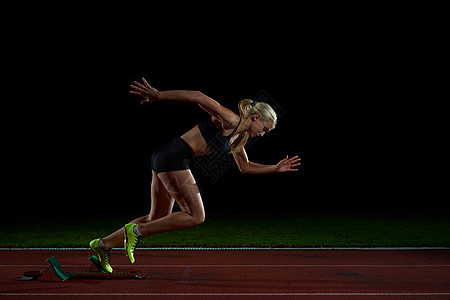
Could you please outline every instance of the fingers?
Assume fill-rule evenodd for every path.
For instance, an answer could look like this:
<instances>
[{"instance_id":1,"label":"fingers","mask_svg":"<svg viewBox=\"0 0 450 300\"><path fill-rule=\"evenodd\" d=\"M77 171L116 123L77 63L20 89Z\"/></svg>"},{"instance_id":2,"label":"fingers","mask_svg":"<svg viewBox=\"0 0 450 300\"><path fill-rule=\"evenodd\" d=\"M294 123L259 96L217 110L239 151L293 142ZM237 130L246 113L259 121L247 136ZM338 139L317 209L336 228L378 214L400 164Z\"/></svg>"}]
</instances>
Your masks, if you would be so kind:
<instances>
[{"instance_id":1,"label":"fingers","mask_svg":"<svg viewBox=\"0 0 450 300\"><path fill-rule=\"evenodd\" d=\"M282 160L282 162L286 162L286 161L292 164L295 163L299 162L302 159L297 156L293 156L295 157L289 158L288 157Z\"/></svg>"},{"instance_id":2,"label":"fingers","mask_svg":"<svg viewBox=\"0 0 450 300\"><path fill-rule=\"evenodd\" d=\"M290 160L289 162L290 164L294 164L299 162L299 160Z\"/></svg>"},{"instance_id":3,"label":"fingers","mask_svg":"<svg viewBox=\"0 0 450 300\"><path fill-rule=\"evenodd\" d=\"M142 93L146 91L144 89L146 88L141 88L133 85L131 84L130 83L130 87L133 89Z\"/></svg>"},{"instance_id":4,"label":"fingers","mask_svg":"<svg viewBox=\"0 0 450 300\"><path fill-rule=\"evenodd\" d=\"M299 156L295 156L289 159L288 159L287 163L289 163L289 170L287 171L298 171L298 169L294 167L297 167L301 165L301 158L297 157Z\"/></svg>"},{"instance_id":5,"label":"fingers","mask_svg":"<svg viewBox=\"0 0 450 300\"><path fill-rule=\"evenodd\" d=\"M151 101L147 99L140 102L141 107L142 106L145 104L150 102Z\"/></svg>"},{"instance_id":6,"label":"fingers","mask_svg":"<svg viewBox=\"0 0 450 300\"><path fill-rule=\"evenodd\" d=\"M301 158L297 158L299 157L297 155L291 162L291 168L293 167L297 167L301 165ZM299 170L297 169L292 169L295 170Z\"/></svg>"},{"instance_id":7,"label":"fingers","mask_svg":"<svg viewBox=\"0 0 450 300\"><path fill-rule=\"evenodd\" d=\"M135 84L139 87L134 86L134 85L130 84L130 86L136 89L140 89L143 90L147 89L146 86L145 86L140 83L136 81L134 81L134 84Z\"/></svg>"},{"instance_id":8,"label":"fingers","mask_svg":"<svg viewBox=\"0 0 450 300\"><path fill-rule=\"evenodd\" d=\"M142 79L144 83L144 85L136 81L133 82L140 88L145 90L146 89L153 89L145 79L143 76ZM136 86L131 85L132 87L137 88Z\"/></svg>"},{"instance_id":9,"label":"fingers","mask_svg":"<svg viewBox=\"0 0 450 300\"><path fill-rule=\"evenodd\" d=\"M147 81L146 81L144 77L142 77L142 79L146 87L150 87L150 86Z\"/></svg>"},{"instance_id":10,"label":"fingers","mask_svg":"<svg viewBox=\"0 0 450 300\"><path fill-rule=\"evenodd\" d=\"M129 92L132 94L140 95L146 97L150 96L154 96L158 94L158 92L156 89L149 85L149 84L142 76L142 79L144 83L144 85L136 81L133 81L134 84L130 84L132 91Z\"/></svg>"}]
</instances>

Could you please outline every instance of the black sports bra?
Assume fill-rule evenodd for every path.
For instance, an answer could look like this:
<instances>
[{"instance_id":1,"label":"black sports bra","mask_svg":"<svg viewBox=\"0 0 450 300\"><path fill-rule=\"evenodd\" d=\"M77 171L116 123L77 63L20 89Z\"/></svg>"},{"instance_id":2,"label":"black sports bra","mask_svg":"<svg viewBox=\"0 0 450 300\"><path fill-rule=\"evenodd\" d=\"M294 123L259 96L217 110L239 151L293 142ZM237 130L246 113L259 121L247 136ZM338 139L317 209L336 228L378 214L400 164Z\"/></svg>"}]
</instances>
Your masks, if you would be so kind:
<instances>
[{"instance_id":1,"label":"black sports bra","mask_svg":"<svg viewBox=\"0 0 450 300\"><path fill-rule=\"evenodd\" d=\"M216 151L220 153L224 153L229 151L232 146L228 143L237 130L241 122L241 118L237 126L230 135L226 136L221 135L216 129L213 122L212 123L212 118L209 118L198 124L200 131L202 135L209 147L211 151Z\"/></svg>"}]
</instances>

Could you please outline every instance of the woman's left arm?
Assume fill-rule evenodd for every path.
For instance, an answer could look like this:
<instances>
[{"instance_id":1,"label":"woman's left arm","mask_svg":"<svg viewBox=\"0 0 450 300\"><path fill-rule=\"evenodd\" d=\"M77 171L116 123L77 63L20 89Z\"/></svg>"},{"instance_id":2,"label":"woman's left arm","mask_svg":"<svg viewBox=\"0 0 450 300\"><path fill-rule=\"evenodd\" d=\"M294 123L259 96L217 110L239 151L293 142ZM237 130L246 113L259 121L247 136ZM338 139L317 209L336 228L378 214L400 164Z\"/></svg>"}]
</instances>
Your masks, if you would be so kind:
<instances>
[{"instance_id":1,"label":"woman's left arm","mask_svg":"<svg viewBox=\"0 0 450 300\"><path fill-rule=\"evenodd\" d=\"M249 161L245 149L232 154L236 162L241 173L248 174L268 174L280 172L298 171L297 167L301 164L300 161L301 159L297 156L290 158L288 156L275 165L264 165L256 163Z\"/></svg>"}]
</instances>

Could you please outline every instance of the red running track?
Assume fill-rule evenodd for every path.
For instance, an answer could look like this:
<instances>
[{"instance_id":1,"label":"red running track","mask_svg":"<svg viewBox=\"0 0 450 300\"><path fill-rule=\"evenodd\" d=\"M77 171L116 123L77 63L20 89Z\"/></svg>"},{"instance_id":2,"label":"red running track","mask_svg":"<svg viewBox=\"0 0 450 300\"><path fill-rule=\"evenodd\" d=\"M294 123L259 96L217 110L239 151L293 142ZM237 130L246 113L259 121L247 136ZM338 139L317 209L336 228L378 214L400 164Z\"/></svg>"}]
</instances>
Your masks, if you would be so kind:
<instances>
[{"instance_id":1,"label":"red running track","mask_svg":"<svg viewBox=\"0 0 450 300\"><path fill-rule=\"evenodd\" d=\"M84 299L88 298L115 299L171 299L370 299L450 299L450 250L384 250L380 251L346 250L216 251L152 250L138 250L136 252L136 263L130 266L122 251L113 251L112 265L116 271L137 271L138 273L151 275L150 279L114 279L108 280L86 279L70 279L61 283L48 269L42 278L34 281L16 281L24 272L30 270L42 270L47 266L46 259L55 255L67 271L84 271L89 265L90 251L60 251L56 250L34 251L0 251L0 299L19 299L23 298L44 299Z\"/></svg>"}]
</instances>

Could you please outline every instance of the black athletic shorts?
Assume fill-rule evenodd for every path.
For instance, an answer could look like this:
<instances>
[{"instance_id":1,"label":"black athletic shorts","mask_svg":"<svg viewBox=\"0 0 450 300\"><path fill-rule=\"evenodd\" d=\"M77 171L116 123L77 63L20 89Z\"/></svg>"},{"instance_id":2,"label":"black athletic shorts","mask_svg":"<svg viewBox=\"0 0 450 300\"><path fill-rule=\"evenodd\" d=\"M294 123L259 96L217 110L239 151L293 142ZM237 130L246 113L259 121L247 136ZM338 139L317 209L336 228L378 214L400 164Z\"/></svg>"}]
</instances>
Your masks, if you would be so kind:
<instances>
[{"instance_id":1,"label":"black athletic shorts","mask_svg":"<svg viewBox=\"0 0 450 300\"><path fill-rule=\"evenodd\" d=\"M183 170L190 169L189 164L194 155L192 148L180 137L178 137L173 140L167 144L155 150L152 156L151 163L151 169L157 173L163 172Z\"/></svg>"}]
</instances>

